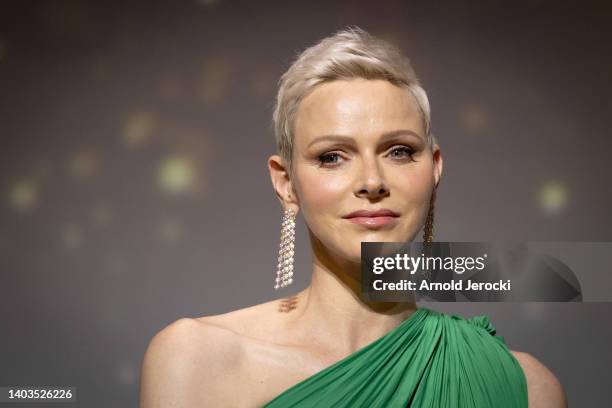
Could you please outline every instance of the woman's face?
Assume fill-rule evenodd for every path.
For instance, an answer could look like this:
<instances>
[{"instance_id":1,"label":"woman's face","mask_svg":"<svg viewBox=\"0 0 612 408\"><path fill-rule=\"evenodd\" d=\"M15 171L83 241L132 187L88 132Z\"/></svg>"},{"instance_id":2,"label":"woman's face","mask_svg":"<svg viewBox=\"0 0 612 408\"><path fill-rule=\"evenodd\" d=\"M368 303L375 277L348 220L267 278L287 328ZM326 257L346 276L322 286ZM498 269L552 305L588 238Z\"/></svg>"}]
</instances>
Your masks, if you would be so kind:
<instances>
[{"instance_id":1,"label":"woman's face","mask_svg":"<svg viewBox=\"0 0 612 408\"><path fill-rule=\"evenodd\" d=\"M313 239L330 254L351 262L360 262L361 242L384 241L404 242L413 240L424 224L429 208L432 191L437 184L442 170L442 159L437 145L431 150L426 142L423 125L416 102L407 89L397 87L384 80L355 79L333 81L319 86L301 102L295 120L292 185L297 195L298 204ZM361 219L362 223L344 217L358 210L374 210L387 209L398 214L385 223L378 223L372 219Z\"/></svg>"}]
</instances>

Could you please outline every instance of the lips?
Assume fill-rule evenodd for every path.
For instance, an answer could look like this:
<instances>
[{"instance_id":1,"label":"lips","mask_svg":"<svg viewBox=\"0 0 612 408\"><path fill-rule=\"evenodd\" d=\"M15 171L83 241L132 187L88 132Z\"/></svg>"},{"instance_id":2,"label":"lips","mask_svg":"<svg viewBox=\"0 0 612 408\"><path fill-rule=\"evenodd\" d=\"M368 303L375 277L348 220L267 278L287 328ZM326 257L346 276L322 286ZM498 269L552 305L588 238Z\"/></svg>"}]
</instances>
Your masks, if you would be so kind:
<instances>
[{"instance_id":1,"label":"lips","mask_svg":"<svg viewBox=\"0 0 612 408\"><path fill-rule=\"evenodd\" d=\"M387 209L380 209L376 210L359 210L351 213L343 217L348 219L353 218L360 217L364 218L385 217L397 217L400 215L395 212L391 210Z\"/></svg>"},{"instance_id":2,"label":"lips","mask_svg":"<svg viewBox=\"0 0 612 408\"><path fill-rule=\"evenodd\" d=\"M394 225L399 215L393 211L386 209L381 209L377 210L361 210L353 212L342 218L346 218L349 222L360 225L367 228L376 229Z\"/></svg>"}]
</instances>

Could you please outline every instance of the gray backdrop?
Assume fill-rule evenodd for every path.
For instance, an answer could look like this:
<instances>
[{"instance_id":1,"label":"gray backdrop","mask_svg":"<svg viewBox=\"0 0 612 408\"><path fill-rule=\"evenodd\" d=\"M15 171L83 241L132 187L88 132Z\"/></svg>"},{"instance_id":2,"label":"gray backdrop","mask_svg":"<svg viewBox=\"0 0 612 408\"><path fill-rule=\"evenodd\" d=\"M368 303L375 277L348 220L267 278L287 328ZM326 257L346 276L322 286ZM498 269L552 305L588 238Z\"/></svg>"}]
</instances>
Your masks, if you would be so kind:
<instances>
[{"instance_id":1,"label":"gray backdrop","mask_svg":"<svg viewBox=\"0 0 612 408\"><path fill-rule=\"evenodd\" d=\"M611 204L610 74L611 70L609 11L605 6L538 0L518 2L333 2L242 2L226 0L196 0L179 2L3 1L0 13L0 314L0 385L72 385L78 388L79 407L136 406L141 358L152 335L179 317L218 314L302 290L309 282L310 260L306 232L301 217L297 226L296 284L281 293L273 292L281 213L267 173L266 159L275 148L270 124L276 81L299 50L352 23L399 45L410 56L432 102L434 130L444 154L444 172L437 201L435 239L449 241L607 241L612 237ZM531 304L434 304L429 307L466 316L487 313L512 349L530 352L555 372L566 388L571 406L604 406L610 384L611 304Z\"/></svg>"}]
</instances>

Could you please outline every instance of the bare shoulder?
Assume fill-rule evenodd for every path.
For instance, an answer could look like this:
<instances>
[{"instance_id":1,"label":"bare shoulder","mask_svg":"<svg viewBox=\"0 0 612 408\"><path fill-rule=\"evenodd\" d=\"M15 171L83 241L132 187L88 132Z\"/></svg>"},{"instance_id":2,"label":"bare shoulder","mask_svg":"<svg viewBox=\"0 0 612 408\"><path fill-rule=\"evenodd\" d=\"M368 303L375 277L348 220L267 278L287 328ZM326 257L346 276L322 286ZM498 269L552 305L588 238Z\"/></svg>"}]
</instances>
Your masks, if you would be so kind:
<instances>
[{"instance_id":1,"label":"bare shoulder","mask_svg":"<svg viewBox=\"0 0 612 408\"><path fill-rule=\"evenodd\" d=\"M525 374L528 390L529 408L549 407L554 408L567 408L567 401L564 389L559 381L556 377L547 367L534 357L528 353L510 350L521 366Z\"/></svg>"},{"instance_id":2,"label":"bare shoulder","mask_svg":"<svg viewBox=\"0 0 612 408\"><path fill-rule=\"evenodd\" d=\"M278 309L283 300L278 299L221 314L192 318L181 318L162 329L151 340L146 351L142 365L140 391L140 408L153 408L173 406L189 407L212 406L245 406L240 394L235 392L236 384L242 384L254 338L264 341L278 339L273 329L280 319Z\"/></svg>"},{"instance_id":3,"label":"bare shoulder","mask_svg":"<svg viewBox=\"0 0 612 408\"><path fill-rule=\"evenodd\" d=\"M152 338L145 353L141 373L140 408L151 408L173 406L205 406L217 404L221 401L228 403L227 396L224 392L223 385L239 363L241 350L239 340L230 332L197 319L181 318L162 329Z\"/></svg>"},{"instance_id":4,"label":"bare shoulder","mask_svg":"<svg viewBox=\"0 0 612 408\"><path fill-rule=\"evenodd\" d=\"M206 316L194 319L199 322L211 327L216 327L233 333L240 338L249 338L264 339L268 338L272 335L273 329L283 317L283 313L277 313L284 302L283 298L270 301L238 309L222 314Z\"/></svg>"}]
</instances>

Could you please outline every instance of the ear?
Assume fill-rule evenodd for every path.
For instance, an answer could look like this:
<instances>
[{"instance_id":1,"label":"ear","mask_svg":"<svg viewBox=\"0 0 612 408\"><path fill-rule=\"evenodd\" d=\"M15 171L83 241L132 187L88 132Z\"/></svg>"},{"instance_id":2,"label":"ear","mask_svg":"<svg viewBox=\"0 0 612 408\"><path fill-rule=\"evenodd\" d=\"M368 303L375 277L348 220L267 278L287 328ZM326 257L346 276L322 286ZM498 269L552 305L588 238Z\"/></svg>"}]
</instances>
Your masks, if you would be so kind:
<instances>
[{"instance_id":1,"label":"ear","mask_svg":"<svg viewBox=\"0 0 612 408\"><path fill-rule=\"evenodd\" d=\"M294 210L295 214L297 214L299 209L299 201L287 166L279 155L273 155L268 158L267 164L270 174L272 184L278 198L283 208L290 208Z\"/></svg>"},{"instance_id":2,"label":"ear","mask_svg":"<svg viewBox=\"0 0 612 408\"><path fill-rule=\"evenodd\" d=\"M437 187L441 179L443 168L443 160L440 148L438 144L433 144L432 149L433 164L435 187Z\"/></svg>"}]
</instances>

